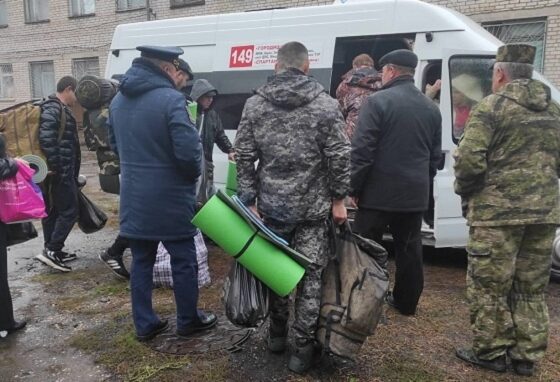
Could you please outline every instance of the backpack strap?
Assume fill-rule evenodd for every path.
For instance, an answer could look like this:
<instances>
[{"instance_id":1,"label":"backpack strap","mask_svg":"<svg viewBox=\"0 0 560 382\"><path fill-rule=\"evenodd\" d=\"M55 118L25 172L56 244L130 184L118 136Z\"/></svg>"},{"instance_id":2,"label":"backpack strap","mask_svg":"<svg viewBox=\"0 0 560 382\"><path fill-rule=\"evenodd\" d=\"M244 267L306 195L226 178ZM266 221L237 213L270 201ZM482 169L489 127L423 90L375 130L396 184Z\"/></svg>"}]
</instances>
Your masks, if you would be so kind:
<instances>
[{"instance_id":1,"label":"backpack strap","mask_svg":"<svg viewBox=\"0 0 560 382\"><path fill-rule=\"evenodd\" d=\"M61 143L60 142L65 131L66 124L67 120L65 108L64 104L57 98L56 100L59 104L61 107L60 126L59 124L57 143Z\"/></svg>"}]
</instances>

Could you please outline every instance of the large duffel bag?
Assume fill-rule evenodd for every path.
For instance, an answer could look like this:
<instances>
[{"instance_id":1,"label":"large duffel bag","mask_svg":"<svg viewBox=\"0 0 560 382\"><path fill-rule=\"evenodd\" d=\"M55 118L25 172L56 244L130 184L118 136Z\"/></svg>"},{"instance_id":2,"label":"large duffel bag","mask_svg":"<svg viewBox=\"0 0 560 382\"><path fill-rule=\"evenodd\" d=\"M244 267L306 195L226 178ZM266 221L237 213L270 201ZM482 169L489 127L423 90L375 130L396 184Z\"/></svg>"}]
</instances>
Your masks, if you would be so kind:
<instances>
[{"instance_id":1,"label":"large duffel bag","mask_svg":"<svg viewBox=\"0 0 560 382\"><path fill-rule=\"evenodd\" d=\"M389 277L386 269L387 261L387 252L380 244L352 233L350 227L346 223L338 231L331 234L335 237L336 255L329 263L323 274L322 287L322 297L318 330L316 336L318 341L323 347L324 351L329 352L348 359L354 359L367 337L373 334L382 315L383 307L389 284Z\"/></svg>"}]
</instances>

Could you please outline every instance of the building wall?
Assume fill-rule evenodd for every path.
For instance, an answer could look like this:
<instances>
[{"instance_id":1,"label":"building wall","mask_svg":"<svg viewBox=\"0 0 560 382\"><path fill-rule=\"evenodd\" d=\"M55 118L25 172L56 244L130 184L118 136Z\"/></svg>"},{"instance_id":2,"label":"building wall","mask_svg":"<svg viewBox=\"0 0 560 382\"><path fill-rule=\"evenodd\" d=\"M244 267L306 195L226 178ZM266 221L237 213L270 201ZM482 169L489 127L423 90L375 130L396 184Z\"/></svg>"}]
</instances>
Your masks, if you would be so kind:
<instances>
[{"instance_id":1,"label":"building wall","mask_svg":"<svg viewBox=\"0 0 560 382\"><path fill-rule=\"evenodd\" d=\"M0 99L0 109L31 98L30 62L47 60L54 62L55 79L72 73L72 60L78 58L99 57L100 73L104 74L106 59L115 26L123 23L143 21L147 19L147 10L143 9L121 12L116 12L116 0L96 0L95 15L82 17L69 17L69 0L40 0L49 2L49 22L31 24L25 23L24 10L24 0L5 0L8 12L8 26L0 29L0 64L12 64L15 87L15 96L11 99ZM557 0L429 0L429 2L453 8L472 17L477 21L484 22L538 18L547 17L547 28L544 75L560 86L560 6ZM205 4L171 9L169 0L150 0L150 4L157 19L281 7L305 6L331 4L332 0L206 0Z\"/></svg>"}]
</instances>

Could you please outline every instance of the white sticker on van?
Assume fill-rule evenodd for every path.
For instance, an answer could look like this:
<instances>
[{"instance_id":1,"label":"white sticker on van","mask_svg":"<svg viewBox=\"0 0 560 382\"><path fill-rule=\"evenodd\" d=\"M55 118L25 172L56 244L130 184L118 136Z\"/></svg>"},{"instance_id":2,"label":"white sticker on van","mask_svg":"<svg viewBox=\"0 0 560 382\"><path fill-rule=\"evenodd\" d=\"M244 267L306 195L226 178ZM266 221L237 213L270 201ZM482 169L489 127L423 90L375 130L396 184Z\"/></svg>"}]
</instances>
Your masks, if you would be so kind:
<instances>
[{"instance_id":1,"label":"white sticker on van","mask_svg":"<svg viewBox=\"0 0 560 382\"><path fill-rule=\"evenodd\" d=\"M276 61L277 52L281 45L279 44L248 45L234 46L230 48L229 65L230 68L248 68L273 67ZM309 57L311 65L320 63L321 51L308 48L309 50Z\"/></svg>"}]
</instances>

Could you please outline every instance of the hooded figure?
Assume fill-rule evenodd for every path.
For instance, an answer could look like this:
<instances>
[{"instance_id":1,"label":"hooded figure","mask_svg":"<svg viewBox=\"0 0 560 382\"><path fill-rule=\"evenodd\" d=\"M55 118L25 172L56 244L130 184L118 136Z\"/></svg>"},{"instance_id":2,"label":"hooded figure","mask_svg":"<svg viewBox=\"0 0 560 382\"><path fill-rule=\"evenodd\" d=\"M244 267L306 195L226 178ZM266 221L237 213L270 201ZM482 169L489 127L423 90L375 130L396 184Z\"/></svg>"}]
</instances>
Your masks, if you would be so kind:
<instances>
[{"instance_id":1,"label":"hooded figure","mask_svg":"<svg viewBox=\"0 0 560 382\"><path fill-rule=\"evenodd\" d=\"M360 108L364 100L369 96L381 88L381 75L373 68L374 62L369 55L363 54L356 57L353 62L353 68L342 77L342 81L339 85L336 92L336 97L346 121L346 132L349 138L352 138L358 118Z\"/></svg>"}]
</instances>

